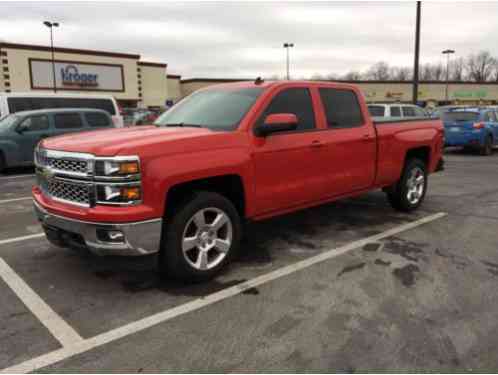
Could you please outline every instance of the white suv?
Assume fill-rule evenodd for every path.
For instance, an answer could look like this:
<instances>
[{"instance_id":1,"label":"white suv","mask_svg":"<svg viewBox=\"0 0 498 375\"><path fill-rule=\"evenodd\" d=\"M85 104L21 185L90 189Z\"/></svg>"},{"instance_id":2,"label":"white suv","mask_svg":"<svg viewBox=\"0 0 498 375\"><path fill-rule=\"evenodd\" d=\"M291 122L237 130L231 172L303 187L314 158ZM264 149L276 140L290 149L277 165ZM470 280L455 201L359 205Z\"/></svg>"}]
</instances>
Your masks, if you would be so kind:
<instances>
[{"instance_id":1,"label":"white suv","mask_svg":"<svg viewBox=\"0 0 498 375\"><path fill-rule=\"evenodd\" d=\"M429 117L425 110L415 105L407 104L402 104L398 103L394 104L379 104L373 103L368 105L368 109L372 117L397 117L401 118L422 117Z\"/></svg>"}]
</instances>

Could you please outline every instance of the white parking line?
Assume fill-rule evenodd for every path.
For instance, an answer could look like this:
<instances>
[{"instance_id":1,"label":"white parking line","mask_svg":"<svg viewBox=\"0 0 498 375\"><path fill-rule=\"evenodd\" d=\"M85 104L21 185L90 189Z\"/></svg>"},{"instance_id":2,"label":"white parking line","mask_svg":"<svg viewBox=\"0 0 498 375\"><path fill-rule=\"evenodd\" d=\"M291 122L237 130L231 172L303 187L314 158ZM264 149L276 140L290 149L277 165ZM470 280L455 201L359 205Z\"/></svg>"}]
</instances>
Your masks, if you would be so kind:
<instances>
[{"instance_id":1,"label":"white parking line","mask_svg":"<svg viewBox=\"0 0 498 375\"><path fill-rule=\"evenodd\" d=\"M34 198L30 197L23 197L19 198L14 198L10 199L0 200L0 204L13 202L25 200L31 200Z\"/></svg>"},{"instance_id":2,"label":"white parking line","mask_svg":"<svg viewBox=\"0 0 498 375\"><path fill-rule=\"evenodd\" d=\"M35 174L27 174L25 175L7 176L3 177L5 176L0 177L0 181L4 180L13 179L24 178L29 177L33 177L37 175Z\"/></svg>"},{"instance_id":3,"label":"white parking line","mask_svg":"<svg viewBox=\"0 0 498 375\"><path fill-rule=\"evenodd\" d=\"M48 305L44 302L4 260L0 258L0 276L24 304L40 321L61 344L64 347L72 345L84 339Z\"/></svg>"},{"instance_id":4,"label":"white parking line","mask_svg":"<svg viewBox=\"0 0 498 375\"><path fill-rule=\"evenodd\" d=\"M417 227L422 225L445 217L447 213L437 213L407 224L401 225L376 235L368 237L334 249L329 250L320 254L276 270L242 283L173 308L136 321L83 341L78 341L74 344L32 359L6 369L0 370L0 373L25 373L37 370L114 341L139 332L156 325L239 294L246 290L266 283L309 267L313 265L338 256L355 249L360 248L368 243L377 241Z\"/></svg>"},{"instance_id":5,"label":"white parking line","mask_svg":"<svg viewBox=\"0 0 498 375\"><path fill-rule=\"evenodd\" d=\"M38 234L34 234L23 236L12 238L1 240L0 241L0 245L1 245L18 242L35 238L37 238L45 236L45 234L43 233L36 233Z\"/></svg>"}]
</instances>

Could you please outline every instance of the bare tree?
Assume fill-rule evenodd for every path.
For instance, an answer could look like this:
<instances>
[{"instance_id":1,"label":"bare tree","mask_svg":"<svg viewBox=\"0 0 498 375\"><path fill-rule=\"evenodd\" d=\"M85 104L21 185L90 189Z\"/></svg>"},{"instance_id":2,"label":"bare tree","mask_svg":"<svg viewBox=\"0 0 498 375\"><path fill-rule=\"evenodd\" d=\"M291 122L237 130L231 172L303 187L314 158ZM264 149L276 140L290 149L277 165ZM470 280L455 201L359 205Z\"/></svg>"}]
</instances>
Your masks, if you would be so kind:
<instances>
[{"instance_id":1,"label":"bare tree","mask_svg":"<svg viewBox=\"0 0 498 375\"><path fill-rule=\"evenodd\" d=\"M477 54L471 55L467 58L466 63L466 67L468 72L468 76L471 81L478 82L483 82L487 81L491 78L494 67L496 63L496 59L487 51L482 51Z\"/></svg>"},{"instance_id":2,"label":"bare tree","mask_svg":"<svg viewBox=\"0 0 498 375\"><path fill-rule=\"evenodd\" d=\"M404 81L409 81L412 77L412 71L410 68L406 67L392 67L391 70L390 75L393 80Z\"/></svg>"},{"instance_id":3,"label":"bare tree","mask_svg":"<svg viewBox=\"0 0 498 375\"><path fill-rule=\"evenodd\" d=\"M375 64L367 71L366 75L367 79L374 80L384 81L390 79L390 69L389 65L385 62L382 61Z\"/></svg>"},{"instance_id":4,"label":"bare tree","mask_svg":"<svg viewBox=\"0 0 498 375\"><path fill-rule=\"evenodd\" d=\"M428 63L421 66L419 79L425 81L441 81L445 80L446 76L446 70L444 66L440 63L438 64L432 64Z\"/></svg>"},{"instance_id":5,"label":"bare tree","mask_svg":"<svg viewBox=\"0 0 498 375\"><path fill-rule=\"evenodd\" d=\"M358 81L362 79L362 76L360 72L356 71L350 71L341 77L342 80L351 81Z\"/></svg>"},{"instance_id":6,"label":"bare tree","mask_svg":"<svg viewBox=\"0 0 498 375\"><path fill-rule=\"evenodd\" d=\"M466 79L465 74L465 61L463 57L460 57L450 62L450 64L449 71L450 69L449 76L450 80L457 81L463 81Z\"/></svg>"}]
</instances>

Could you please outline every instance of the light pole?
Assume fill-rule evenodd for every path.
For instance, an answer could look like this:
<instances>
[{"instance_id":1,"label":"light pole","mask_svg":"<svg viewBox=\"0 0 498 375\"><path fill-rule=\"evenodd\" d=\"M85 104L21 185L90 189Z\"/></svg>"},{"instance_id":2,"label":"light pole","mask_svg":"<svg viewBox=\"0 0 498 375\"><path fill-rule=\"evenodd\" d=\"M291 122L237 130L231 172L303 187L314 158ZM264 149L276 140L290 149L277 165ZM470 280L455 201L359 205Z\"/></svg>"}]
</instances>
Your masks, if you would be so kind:
<instances>
[{"instance_id":1,"label":"light pole","mask_svg":"<svg viewBox=\"0 0 498 375\"><path fill-rule=\"evenodd\" d=\"M416 23L415 46L414 66L413 83L413 90L412 95L413 103L417 105L418 97L419 71L419 62L420 40L420 28L421 6L421 1L417 1L416 14Z\"/></svg>"},{"instance_id":2,"label":"light pole","mask_svg":"<svg viewBox=\"0 0 498 375\"><path fill-rule=\"evenodd\" d=\"M450 49L445 49L447 50L442 51L442 54L445 54L447 58L446 71L446 80L445 95L445 99L446 103L444 104L448 104L448 96L449 76L449 65L450 55L454 53L455 53L455 51Z\"/></svg>"},{"instance_id":3,"label":"light pole","mask_svg":"<svg viewBox=\"0 0 498 375\"><path fill-rule=\"evenodd\" d=\"M59 23L55 22L44 21L43 24L49 28L50 30L51 49L52 63L52 68L53 88L55 94L57 91L56 85L55 66L54 50L53 39L53 28L59 26Z\"/></svg>"},{"instance_id":4,"label":"light pole","mask_svg":"<svg viewBox=\"0 0 498 375\"><path fill-rule=\"evenodd\" d=\"M286 66L287 76L287 80L290 80L290 75L289 58L289 48L295 47L293 43L284 43L283 46L286 50Z\"/></svg>"}]
</instances>

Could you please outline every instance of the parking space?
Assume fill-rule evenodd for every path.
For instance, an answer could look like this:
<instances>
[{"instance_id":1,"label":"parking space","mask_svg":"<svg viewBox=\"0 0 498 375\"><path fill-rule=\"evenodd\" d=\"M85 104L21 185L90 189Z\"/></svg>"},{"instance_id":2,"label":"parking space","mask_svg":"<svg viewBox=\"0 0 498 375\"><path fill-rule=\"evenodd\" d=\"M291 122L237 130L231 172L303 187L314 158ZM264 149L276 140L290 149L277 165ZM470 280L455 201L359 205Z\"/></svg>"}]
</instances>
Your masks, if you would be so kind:
<instances>
[{"instance_id":1,"label":"parking space","mask_svg":"<svg viewBox=\"0 0 498 375\"><path fill-rule=\"evenodd\" d=\"M240 253L235 261L221 276L206 284L183 285L159 279L154 271L156 258L103 258L53 247L41 236L10 243L6 240L40 233L40 228L33 216L30 200L12 200L28 196L33 177L0 176L0 256L10 268L53 312L47 315L51 319L61 319L82 338L63 347L22 299L0 276L0 303L8 308L0 311L1 331L0 370L93 371L100 369L123 371L255 371L259 368L277 371L366 371L378 368L428 368L441 370L496 367L496 358L487 354L498 339L489 335L498 328L492 316L498 303L497 287L498 265L496 225L498 221L497 154L490 158L449 151L445 173L432 176L427 198L422 208L413 214L402 214L391 210L383 193L378 192L250 225Z\"/></svg>"}]
</instances>

